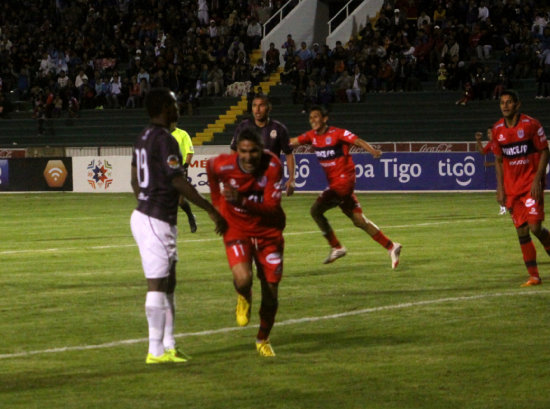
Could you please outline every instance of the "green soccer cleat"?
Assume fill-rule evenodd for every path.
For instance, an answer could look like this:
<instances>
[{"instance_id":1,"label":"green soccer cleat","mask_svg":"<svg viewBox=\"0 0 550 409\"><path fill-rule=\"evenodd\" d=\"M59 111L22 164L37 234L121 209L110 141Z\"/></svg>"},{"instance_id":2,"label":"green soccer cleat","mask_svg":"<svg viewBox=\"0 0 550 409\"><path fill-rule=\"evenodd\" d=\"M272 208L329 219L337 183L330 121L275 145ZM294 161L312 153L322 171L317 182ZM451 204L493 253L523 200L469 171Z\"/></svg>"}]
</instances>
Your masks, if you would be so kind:
<instances>
[{"instance_id":1,"label":"green soccer cleat","mask_svg":"<svg viewBox=\"0 0 550 409\"><path fill-rule=\"evenodd\" d=\"M251 305L246 298L239 294L238 297L236 309L236 320L239 326L244 326L248 325L250 318L250 313Z\"/></svg>"},{"instance_id":2,"label":"green soccer cleat","mask_svg":"<svg viewBox=\"0 0 550 409\"><path fill-rule=\"evenodd\" d=\"M276 355L270 343L269 339L267 339L260 341L256 341L256 348L261 357L272 357L276 356Z\"/></svg>"}]
</instances>

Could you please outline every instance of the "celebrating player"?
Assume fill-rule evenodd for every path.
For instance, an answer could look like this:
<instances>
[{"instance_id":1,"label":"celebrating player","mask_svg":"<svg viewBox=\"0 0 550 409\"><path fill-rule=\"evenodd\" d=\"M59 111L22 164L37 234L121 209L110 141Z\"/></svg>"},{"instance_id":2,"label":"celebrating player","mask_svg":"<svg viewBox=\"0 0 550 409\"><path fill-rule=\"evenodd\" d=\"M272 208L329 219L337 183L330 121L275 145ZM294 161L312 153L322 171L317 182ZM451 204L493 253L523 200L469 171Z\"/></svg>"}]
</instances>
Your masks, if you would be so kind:
<instances>
[{"instance_id":1,"label":"celebrating player","mask_svg":"<svg viewBox=\"0 0 550 409\"><path fill-rule=\"evenodd\" d=\"M274 323L278 305L278 285L282 277L284 242L282 233L285 226L285 215L281 207L282 173L282 165L276 156L263 148L259 135L252 128L244 128L236 139L236 154L224 154L209 160L207 167L208 179L211 191L212 202L228 222L229 227L224 236L227 258L233 275L234 285L238 295L236 314L237 323L242 327L249 323L252 295L252 261L254 261L261 286L260 325L256 340L256 348L261 356L268 357L275 355L269 340L269 336Z\"/></svg>"},{"instance_id":2,"label":"celebrating player","mask_svg":"<svg viewBox=\"0 0 550 409\"><path fill-rule=\"evenodd\" d=\"M355 166L349 151L350 145L358 145L377 159L383 153L347 130L334 127L328 125L328 113L323 106L314 106L310 109L309 120L312 130L290 140L291 146L306 144L312 144L318 159L327 177L329 186L317 199L310 210L312 216L331 247L328 257L324 260L324 264L331 263L346 255L347 251L337 238L324 213L338 205L343 213L350 218L356 227L360 228L370 235L374 240L388 250L391 258L391 265L393 269L397 267L402 246L386 237L378 227L363 214L361 207L354 193L355 181Z\"/></svg>"},{"instance_id":3,"label":"celebrating player","mask_svg":"<svg viewBox=\"0 0 550 409\"><path fill-rule=\"evenodd\" d=\"M254 129L261 135L264 148L270 151L280 158L281 151L285 154L288 170L289 177L285 184L285 188L287 196L293 195L295 185L295 159L289 144L289 138L287 129L281 122L271 119L269 115L271 111L271 104L267 95L261 94L256 94L252 101L252 119L246 119L241 122L236 129L231 144L231 149L234 154L237 150L237 138L243 129L250 128Z\"/></svg>"},{"instance_id":4,"label":"celebrating player","mask_svg":"<svg viewBox=\"0 0 550 409\"><path fill-rule=\"evenodd\" d=\"M131 170L131 184L138 203L131 217L131 230L139 248L142 264L148 287L145 306L149 330L149 348L145 363L150 364L186 362L186 358L176 346L174 336L174 292L176 285L176 273L177 249L176 244L178 199L181 194L193 203L206 211L215 224L216 233L222 234L227 227L225 221L213 206L197 192L184 176L181 153L177 143L169 131L170 124L178 120L178 109L175 95L167 88L155 88L148 93L145 103L150 119L150 124L135 141Z\"/></svg>"},{"instance_id":5,"label":"celebrating player","mask_svg":"<svg viewBox=\"0 0 550 409\"><path fill-rule=\"evenodd\" d=\"M524 261L530 277L522 286L532 286L541 284L536 258L536 250L531 238L530 231L534 234L543 245L548 254L550 254L550 232L540 224L544 218L544 194L546 171L549 155L547 139L544 130L539 121L519 112L521 104L518 94L512 90L504 90L500 97L500 109L503 117L492 126L492 138L496 160L495 166L497 179L497 201L508 208L517 232Z\"/></svg>"}]
</instances>

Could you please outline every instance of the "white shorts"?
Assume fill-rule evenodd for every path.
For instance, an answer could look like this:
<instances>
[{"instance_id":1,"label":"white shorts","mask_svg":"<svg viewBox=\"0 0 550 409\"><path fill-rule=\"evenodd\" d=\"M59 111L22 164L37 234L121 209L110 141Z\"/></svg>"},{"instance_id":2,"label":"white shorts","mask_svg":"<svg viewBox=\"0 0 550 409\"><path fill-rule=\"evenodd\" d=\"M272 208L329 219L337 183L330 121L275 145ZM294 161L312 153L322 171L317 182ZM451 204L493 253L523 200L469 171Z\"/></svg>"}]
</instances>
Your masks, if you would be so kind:
<instances>
[{"instance_id":1,"label":"white shorts","mask_svg":"<svg viewBox=\"0 0 550 409\"><path fill-rule=\"evenodd\" d=\"M177 227L173 226L168 223L146 215L134 209L131 218L131 230L140 252L144 274L147 279L154 279L168 277L172 264L178 260L176 243L177 233Z\"/></svg>"}]
</instances>

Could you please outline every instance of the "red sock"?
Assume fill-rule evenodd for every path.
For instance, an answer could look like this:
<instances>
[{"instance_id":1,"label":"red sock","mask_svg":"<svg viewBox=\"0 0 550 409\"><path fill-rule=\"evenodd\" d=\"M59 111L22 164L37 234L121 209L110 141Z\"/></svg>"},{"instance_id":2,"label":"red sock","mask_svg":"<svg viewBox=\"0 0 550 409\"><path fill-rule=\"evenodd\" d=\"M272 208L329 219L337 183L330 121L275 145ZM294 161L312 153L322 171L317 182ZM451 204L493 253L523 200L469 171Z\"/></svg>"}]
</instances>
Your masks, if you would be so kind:
<instances>
[{"instance_id":1,"label":"red sock","mask_svg":"<svg viewBox=\"0 0 550 409\"><path fill-rule=\"evenodd\" d=\"M262 302L261 304L259 313L260 317L260 326L257 335L257 340L264 340L268 338L275 321L275 316L277 311L278 305L277 301L274 305L267 305Z\"/></svg>"},{"instance_id":2,"label":"red sock","mask_svg":"<svg viewBox=\"0 0 550 409\"><path fill-rule=\"evenodd\" d=\"M341 245L338 239L337 239L333 230L330 230L328 233L324 234L325 237L329 243L332 248L339 248L342 246Z\"/></svg>"},{"instance_id":3,"label":"red sock","mask_svg":"<svg viewBox=\"0 0 550 409\"><path fill-rule=\"evenodd\" d=\"M540 278L536 259L536 250L534 245L531 239L530 235L519 237L521 249L523 256L524 262L530 276L533 277Z\"/></svg>"},{"instance_id":4,"label":"red sock","mask_svg":"<svg viewBox=\"0 0 550 409\"><path fill-rule=\"evenodd\" d=\"M387 237L379 230L376 234L372 236L373 239L385 248L389 250L393 247L393 242Z\"/></svg>"}]
</instances>

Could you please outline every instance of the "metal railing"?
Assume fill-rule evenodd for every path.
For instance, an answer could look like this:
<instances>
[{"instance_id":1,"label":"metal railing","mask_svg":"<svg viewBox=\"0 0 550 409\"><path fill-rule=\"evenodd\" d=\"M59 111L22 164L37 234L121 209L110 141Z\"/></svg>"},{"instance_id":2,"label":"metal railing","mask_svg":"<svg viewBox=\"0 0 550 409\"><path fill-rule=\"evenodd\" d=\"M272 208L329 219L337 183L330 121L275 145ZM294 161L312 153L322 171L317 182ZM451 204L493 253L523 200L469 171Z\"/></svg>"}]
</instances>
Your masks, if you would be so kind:
<instances>
[{"instance_id":1,"label":"metal railing","mask_svg":"<svg viewBox=\"0 0 550 409\"><path fill-rule=\"evenodd\" d=\"M345 20L349 17L349 15L365 0L351 0L328 22L329 30L329 36L336 27L337 27Z\"/></svg>"},{"instance_id":2,"label":"metal railing","mask_svg":"<svg viewBox=\"0 0 550 409\"><path fill-rule=\"evenodd\" d=\"M282 21L285 16L287 16L294 7L301 2L306 0L288 0L285 4L270 17L263 25L263 38L278 25Z\"/></svg>"}]
</instances>

